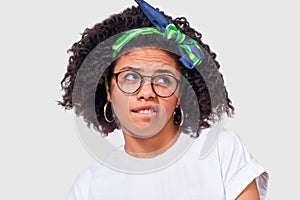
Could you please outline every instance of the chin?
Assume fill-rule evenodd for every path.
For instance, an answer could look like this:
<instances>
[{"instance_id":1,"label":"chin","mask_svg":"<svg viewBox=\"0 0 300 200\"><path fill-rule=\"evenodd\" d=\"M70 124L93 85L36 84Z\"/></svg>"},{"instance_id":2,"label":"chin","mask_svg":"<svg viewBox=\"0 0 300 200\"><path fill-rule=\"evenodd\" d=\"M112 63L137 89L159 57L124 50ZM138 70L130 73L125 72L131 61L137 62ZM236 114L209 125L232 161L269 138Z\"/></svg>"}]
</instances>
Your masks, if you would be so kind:
<instances>
[{"instance_id":1,"label":"chin","mask_svg":"<svg viewBox=\"0 0 300 200\"><path fill-rule=\"evenodd\" d=\"M144 123L133 123L128 126L125 127L129 134L133 135L134 137L141 138L149 138L154 136L160 133L164 126L164 124L160 124L154 123L152 122L154 121L148 123L142 122Z\"/></svg>"}]
</instances>

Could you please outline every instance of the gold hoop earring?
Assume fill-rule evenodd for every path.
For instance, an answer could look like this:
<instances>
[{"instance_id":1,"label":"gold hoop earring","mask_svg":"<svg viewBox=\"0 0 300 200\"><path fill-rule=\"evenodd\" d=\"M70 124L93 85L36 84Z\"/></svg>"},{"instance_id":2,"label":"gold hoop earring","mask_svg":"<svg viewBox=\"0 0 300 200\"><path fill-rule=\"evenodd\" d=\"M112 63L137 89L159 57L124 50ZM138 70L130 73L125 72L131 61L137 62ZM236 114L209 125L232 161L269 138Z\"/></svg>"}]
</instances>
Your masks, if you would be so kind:
<instances>
[{"instance_id":1,"label":"gold hoop earring","mask_svg":"<svg viewBox=\"0 0 300 200\"><path fill-rule=\"evenodd\" d=\"M177 125L182 126L182 125L184 121L184 113L181 107L180 106L176 108L175 107L174 114L174 124ZM180 111L180 115L179 113Z\"/></svg>"},{"instance_id":2,"label":"gold hoop earring","mask_svg":"<svg viewBox=\"0 0 300 200\"><path fill-rule=\"evenodd\" d=\"M104 113L104 119L109 123L111 123L115 120L109 120L107 117L106 113L108 104L111 102L107 101L104 106L104 111L103 115Z\"/></svg>"}]
</instances>

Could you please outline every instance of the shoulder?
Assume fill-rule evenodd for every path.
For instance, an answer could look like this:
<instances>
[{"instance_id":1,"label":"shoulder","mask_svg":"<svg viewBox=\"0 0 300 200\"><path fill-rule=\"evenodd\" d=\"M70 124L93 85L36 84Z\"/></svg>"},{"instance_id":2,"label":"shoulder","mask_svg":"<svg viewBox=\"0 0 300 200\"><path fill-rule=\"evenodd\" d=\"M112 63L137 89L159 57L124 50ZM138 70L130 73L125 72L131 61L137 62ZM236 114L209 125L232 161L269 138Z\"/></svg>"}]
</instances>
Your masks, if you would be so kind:
<instances>
[{"instance_id":1,"label":"shoulder","mask_svg":"<svg viewBox=\"0 0 300 200\"><path fill-rule=\"evenodd\" d=\"M247 159L250 159L250 157L248 158L248 153L244 142L240 136L235 132L231 130L224 128L220 131L218 138L217 145L218 150L220 155L229 154L236 154L240 153L244 155L246 160Z\"/></svg>"},{"instance_id":2,"label":"shoulder","mask_svg":"<svg viewBox=\"0 0 300 200\"><path fill-rule=\"evenodd\" d=\"M235 132L231 130L226 128L222 128L219 135L218 142L220 144L228 144L241 143L242 141L239 135Z\"/></svg>"},{"instance_id":3,"label":"shoulder","mask_svg":"<svg viewBox=\"0 0 300 200\"><path fill-rule=\"evenodd\" d=\"M239 135L233 131L228 129L223 128L220 132L218 138L217 145L216 147L218 152L219 158L220 163L225 167L235 167L240 168L244 166L248 163L252 161L252 157L250 153L248 151L245 144L244 143Z\"/></svg>"},{"instance_id":4,"label":"shoulder","mask_svg":"<svg viewBox=\"0 0 300 200\"><path fill-rule=\"evenodd\" d=\"M243 148L243 143L241 139L238 134L237 134L231 130L224 128L216 128L212 128L204 129L201 133L199 137L195 141L196 147L197 145L200 149L200 158L204 158L208 155L213 152L217 152L220 156L223 156L219 154L224 154L229 155L238 150L238 149L242 150L244 147Z\"/></svg>"}]
</instances>

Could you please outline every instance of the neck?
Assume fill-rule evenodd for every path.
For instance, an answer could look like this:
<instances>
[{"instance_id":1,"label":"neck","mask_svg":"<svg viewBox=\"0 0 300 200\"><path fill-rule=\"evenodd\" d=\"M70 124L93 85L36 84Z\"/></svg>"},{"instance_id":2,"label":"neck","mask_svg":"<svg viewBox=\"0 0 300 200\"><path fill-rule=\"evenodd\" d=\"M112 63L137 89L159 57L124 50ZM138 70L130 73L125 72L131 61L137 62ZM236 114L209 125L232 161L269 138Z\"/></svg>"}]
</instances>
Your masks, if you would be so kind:
<instances>
[{"instance_id":1,"label":"neck","mask_svg":"<svg viewBox=\"0 0 300 200\"><path fill-rule=\"evenodd\" d=\"M129 154L136 157L145 158L149 158L154 157L160 154L161 154L171 147L177 140L179 135L178 131L178 127L176 126L172 123L172 125L170 126L166 126L157 134L151 137L147 138L140 138L133 135L129 133L125 130L123 130L125 142L125 151Z\"/></svg>"}]
</instances>

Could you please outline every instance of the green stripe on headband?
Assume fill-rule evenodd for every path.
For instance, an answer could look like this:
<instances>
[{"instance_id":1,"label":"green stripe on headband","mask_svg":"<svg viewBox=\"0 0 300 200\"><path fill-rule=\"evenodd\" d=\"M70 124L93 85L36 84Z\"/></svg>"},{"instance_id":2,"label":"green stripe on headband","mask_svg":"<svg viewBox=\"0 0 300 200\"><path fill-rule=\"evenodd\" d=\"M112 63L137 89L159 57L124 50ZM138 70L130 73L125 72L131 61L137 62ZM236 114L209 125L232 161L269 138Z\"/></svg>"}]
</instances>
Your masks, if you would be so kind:
<instances>
[{"instance_id":1,"label":"green stripe on headband","mask_svg":"<svg viewBox=\"0 0 300 200\"><path fill-rule=\"evenodd\" d=\"M164 35L156 29L154 28L138 28L140 29L135 29L128 31L127 31L119 38L118 38L112 46L113 49L112 56L114 59L116 56L122 48L132 40L140 35L155 34L157 34Z\"/></svg>"},{"instance_id":2,"label":"green stripe on headband","mask_svg":"<svg viewBox=\"0 0 300 200\"><path fill-rule=\"evenodd\" d=\"M191 63L187 66L185 65L186 67L191 69L202 61L203 54L202 50L196 41L192 39L187 39L185 34L181 33L174 24L169 24L166 28L164 32L160 32L155 28L140 28L127 31L113 43L112 48L113 50L112 54L112 58L115 58L119 52L120 52L123 47L135 38L141 35L158 34L165 37L166 39L175 41L184 52L187 56L186 57L190 60L187 62Z\"/></svg>"}]
</instances>

